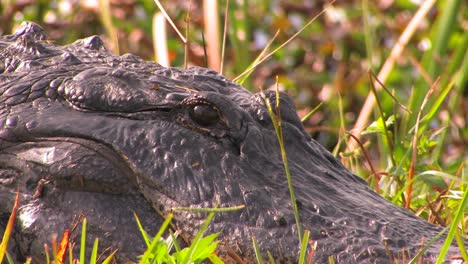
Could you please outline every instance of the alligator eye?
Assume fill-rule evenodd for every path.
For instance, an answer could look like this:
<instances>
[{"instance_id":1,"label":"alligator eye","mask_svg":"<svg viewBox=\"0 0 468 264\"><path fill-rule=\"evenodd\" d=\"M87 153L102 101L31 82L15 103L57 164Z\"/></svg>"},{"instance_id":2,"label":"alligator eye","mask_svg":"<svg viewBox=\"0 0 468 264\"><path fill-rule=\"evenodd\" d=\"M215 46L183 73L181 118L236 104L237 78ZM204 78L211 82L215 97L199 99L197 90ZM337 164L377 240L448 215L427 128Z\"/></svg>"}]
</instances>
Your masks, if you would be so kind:
<instances>
[{"instance_id":1,"label":"alligator eye","mask_svg":"<svg viewBox=\"0 0 468 264\"><path fill-rule=\"evenodd\" d=\"M192 107L190 114L191 118L198 124L202 126L208 126L212 125L216 123L220 120L220 117L218 112L217 109L210 105L204 104L200 104Z\"/></svg>"}]
</instances>

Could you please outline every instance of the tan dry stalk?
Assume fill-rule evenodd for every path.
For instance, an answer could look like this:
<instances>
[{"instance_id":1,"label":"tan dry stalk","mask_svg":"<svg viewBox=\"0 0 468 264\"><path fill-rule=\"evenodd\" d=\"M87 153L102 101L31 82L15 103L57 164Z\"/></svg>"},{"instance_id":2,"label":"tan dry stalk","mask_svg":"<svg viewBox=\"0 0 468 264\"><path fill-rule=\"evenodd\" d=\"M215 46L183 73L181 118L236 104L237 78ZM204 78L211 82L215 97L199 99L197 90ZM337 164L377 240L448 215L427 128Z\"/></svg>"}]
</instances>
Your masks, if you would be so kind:
<instances>
[{"instance_id":1,"label":"tan dry stalk","mask_svg":"<svg viewBox=\"0 0 468 264\"><path fill-rule=\"evenodd\" d=\"M157 12L153 17L153 35L153 46L155 57L155 61L165 67L170 67L170 64L168 56L167 40L166 23L166 19L161 12Z\"/></svg>"},{"instance_id":2,"label":"tan dry stalk","mask_svg":"<svg viewBox=\"0 0 468 264\"><path fill-rule=\"evenodd\" d=\"M204 0L203 3L204 29L206 33L206 41L208 57L208 67L214 70L219 72L221 63L220 50L219 20L218 19L218 5L217 0Z\"/></svg>"}]
</instances>

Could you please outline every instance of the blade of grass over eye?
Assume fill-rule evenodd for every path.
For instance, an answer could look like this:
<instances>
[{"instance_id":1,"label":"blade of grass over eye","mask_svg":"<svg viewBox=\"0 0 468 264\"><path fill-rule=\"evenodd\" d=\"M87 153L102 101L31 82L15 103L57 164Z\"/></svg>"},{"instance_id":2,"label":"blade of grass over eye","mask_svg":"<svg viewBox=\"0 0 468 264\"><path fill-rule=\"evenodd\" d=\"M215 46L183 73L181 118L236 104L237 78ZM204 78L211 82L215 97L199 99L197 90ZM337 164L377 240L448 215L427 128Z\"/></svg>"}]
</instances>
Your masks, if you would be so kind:
<instances>
[{"instance_id":1,"label":"blade of grass over eye","mask_svg":"<svg viewBox=\"0 0 468 264\"><path fill-rule=\"evenodd\" d=\"M172 213L168 214L168 215L163 223L155 236L152 240L150 245L143 255L139 263L145 264L149 262L149 258L151 257L153 250L157 245L158 244L160 239L165 231L168 227L170 223L173 218L173 214Z\"/></svg>"},{"instance_id":2,"label":"blade of grass over eye","mask_svg":"<svg viewBox=\"0 0 468 264\"><path fill-rule=\"evenodd\" d=\"M261 91L261 95L264 102L266 106L275 130L277 137L279 145L284 168L287 179L288 187L289 191L295 219L298 236L298 241L300 244L302 237L302 233L299 216L295 193L289 168L283 137L281 124L280 107L280 96L278 82L278 76L276 82L276 115L269 101L266 97L263 91Z\"/></svg>"},{"instance_id":3,"label":"blade of grass over eye","mask_svg":"<svg viewBox=\"0 0 468 264\"><path fill-rule=\"evenodd\" d=\"M87 222L86 218L83 218L82 227L81 239L80 250L80 263L85 263L85 258L86 240L86 234Z\"/></svg>"},{"instance_id":4,"label":"blade of grass over eye","mask_svg":"<svg viewBox=\"0 0 468 264\"><path fill-rule=\"evenodd\" d=\"M259 247L255 236L252 236L252 240L254 249L254 251L256 258L258 264L263 264L263 261Z\"/></svg>"},{"instance_id":5,"label":"blade of grass over eye","mask_svg":"<svg viewBox=\"0 0 468 264\"><path fill-rule=\"evenodd\" d=\"M325 13L327 9L333 5L336 0L333 0L320 12L315 16L307 23L297 32L291 37L283 43L278 47L261 59L256 63L250 66L242 73L233 79L234 82L237 82L240 78L246 74L250 73L253 69L274 54L279 50L281 49L294 39L309 26L319 17L324 13Z\"/></svg>"},{"instance_id":6,"label":"blade of grass over eye","mask_svg":"<svg viewBox=\"0 0 468 264\"><path fill-rule=\"evenodd\" d=\"M11 214L10 214L8 222L3 235L1 244L0 245L0 263L2 263L4 257L7 251L7 247L9 239L10 238L13 231L14 226L14 222L15 220L18 207L19 199L19 192L17 192L16 195Z\"/></svg>"}]
</instances>

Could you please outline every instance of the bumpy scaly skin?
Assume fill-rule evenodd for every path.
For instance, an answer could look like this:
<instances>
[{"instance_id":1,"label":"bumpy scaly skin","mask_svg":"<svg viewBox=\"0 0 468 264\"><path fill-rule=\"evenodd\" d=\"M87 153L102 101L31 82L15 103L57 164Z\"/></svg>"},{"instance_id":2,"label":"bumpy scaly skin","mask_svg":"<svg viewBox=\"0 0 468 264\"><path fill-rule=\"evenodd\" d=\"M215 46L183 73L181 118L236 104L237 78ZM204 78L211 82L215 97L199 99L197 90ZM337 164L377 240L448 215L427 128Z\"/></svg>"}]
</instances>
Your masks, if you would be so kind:
<instances>
[{"instance_id":1,"label":"bumpy scaly skin","mask_svg":"<svg viewBox=\"0 0 468 264\"><path fill-rule=\"evenodd\" d=\"M88 219L88 241L101 236L101 245L119 248L119 260L133 259L145 249L131 211L137 212L150 234L154 233L172 207L223 207L245 205L245 209L216 215L209 232L221 232L221 251L231 248L247 258L252 256L251 237L256 236L263 254L269 251L277 258L296 262L299 250L294 218L275 132L261 96L250 92L210 70L201 68L165 68L153 62L145 62L133 55L115 56L106 51L99 37L90 37L62 47L48 41L43 29L32 23L24 23L16 33L0 38L0 226L5 227L16 190L20 190L20 207L11 250L16 257L33 256L37 262L42 262L43 245L55 233L61 233L72 224L78 214L83 213ZM281 111L285 144L296 193L302 227L311 231L311 239L318 243L314 258L317 263L327 262L330 255L339 263L368 262L386 263L392 258L403 259L402 255L415 254L423 242L433 238L441 229L390 203L368 188L365 182L351 173L325 149L307 135L288 96L282 95ZM174 224L186 239L194 236L207 214L177 211ZM425 257L432 261L440 246L440 241L430 248ZM273 102L275 94L267 91L266 97ZM449 254L457 254L454 246Z\"/></svg>"}]
</instances>

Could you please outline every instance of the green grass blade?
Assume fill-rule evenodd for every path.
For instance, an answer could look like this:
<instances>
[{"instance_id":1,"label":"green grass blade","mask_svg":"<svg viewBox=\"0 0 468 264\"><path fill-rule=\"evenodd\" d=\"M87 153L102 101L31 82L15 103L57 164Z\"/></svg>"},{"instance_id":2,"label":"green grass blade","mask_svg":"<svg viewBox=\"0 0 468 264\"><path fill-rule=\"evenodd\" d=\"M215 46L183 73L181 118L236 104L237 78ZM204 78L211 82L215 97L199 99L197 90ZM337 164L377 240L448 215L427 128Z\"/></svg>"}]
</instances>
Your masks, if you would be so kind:
<instances>
[{"instance_id":1,"label":"green grass blade","mask_svg":"<svg viewBox=\"0 0 468 264\"><path fill-rule=\"evenodd\" d=\"M279 116L280 110L280 106L279 104L280 100L280 96L278 86L276 86L276 107L278 116L273 112L273 108L263 92L261 94L267 108L269 115L274 126L278 141L282 158L283 164L284 169L286 174L289 192L291 201L293 208L295 218L296 226L298 233L298 240L300 244L302 238L302 234L299 216L294 189L288 163L286 152L282 135L281 121L281 117Z\"/></svg>"},{"instance_id":2,"label":"green grass blade","mask_svg":"<svg viewBox=\"0 0 468 264\"><path fill-rule=\"evenodd\" d=\"M333 5L336 0L333 0L320 12L306 23L303 27L287 40L284 42L278 47L266 55L253 65L249 66L244 72L232 80L236 82L238 79L242 78L242 76L246 74L250 74L250 70L254 69L255 67L267 59L285 46L298 36L300 34L309 26L329 8Z\"/></svg>"},{"instance_id":3,"label":"green grass blade","mask_svg":"<svg viewBox=\"0 0 468 264\"><path fill-rule=\"evenodd\" d=\"M441 231L426 244L416 255L412 258L408 264L413 264L420 263L419 261L418 263L419 258L431 247L434 242L441 238L443 234L447 232L448 228L445 228Z\"/></svg>"},{"instance_id":4,"label":"green grass blade","mask_svg":"<svg viewBox=\"0 0 468 264\"><path fill-rule=\"evenodd\" d=\"M304 116L301 120L302 123L306 122L310 117L318 111L323 104L323 102L320 103L314 108Z\"/></svg>"},{"instance_id":5,"label":"green grass blade","mask_svg":"<svg viewBox=\"0 0 468 264\"><path fill-rule=\"evenodd\" d=\"M80 252L80 263L85 263L85 259L86 241L86 230L87 222L86 218L83 218L82 227L81 239Z\"/></svg>"},{"instance_id":6,"label":"green grass blade","mask_svg":"<svg viewBox=\"0 0 468 264\"><path fill-rule=\"evenodd\" d=\"M176 252L180 252L181 250L181 248L178 242L177 241L178 232L177 230L175 234L170 230L168 231L170 231L170 235L172 238L174 247Z\"/></svg>"},{"instance_id":7,"label":"green grass blade","mask_svg":"<svg viewBox=\"0 0 468 264\"><path fill-rule=\"evenodd\" d=\"M135 212L133 212L134 216L136 221L141 234L145 242L147 248L149 247L151 243L151 239L149 237L147 233L144 229L139 218Z\"/></svg>"},{"instance_id":8,"label":"green grass blade","mask_svg":"<svg viewBox=\"0 0 468 264\"><path fill-rule=\"evenodd\" d=\"M165 231L168 227L173 217L173 214L169 214L161 226L156 235L152 240L151 244L145 252L140 262L141 264L145 264L149 263L150 256L151 256L153 251L156 247L158 244L160 239Z\"/></svg>"},{"instance_id":9,"label":"green grass blade","mask_svg":"<svg viewBox=\"0 0 468 264\"><path fill-rule=\"evenodd\" d=\"M422 132L426 129L427 125L434 117L439 111L442 104L446 99L447 96L454 86L455 82L454 78L442 91L440 95L439 95L434 103L429 110L429 112L421 119L420 126L420 132Z\"/></svg>"},{"instance_id":10,"label":"green grass blade","mask_svg":"<svg viewBox=\"0 0 468 264\"><path fill-rule=\"evenodd\" d=\"M269 261L270 264L276 264L275 260L271 253L269 252L271 251L267 251L267 253Z\"/></svg>"},{"instance_id":11,"label":"green grass blade","mask_svg":"<svg viewBox=\"0 0 468 264\"><path fill-rule=\"evenodd\" d=\"M212 264L224 264L224 261L223 261L217 256L213 254L209 257L209 261L210 260Z\"/></svg>"},{"instance_id":12,"label":"green grass blade","mask_svg":"<svg viewBox=\"0 0 468 264\"><path fill-rule=\"evenodd\" d=\"M307 245L309 240L310 235L310 231L309 230L305 230L301 244L301 246L299 258L299 264L304 264L306 260Z\"/></svg>"},{"instance_id":13,"label":"green grass blade","mask_svg":"<svg viewBox=\"0 0 468 264\"><path fill-rule=\"evenodd\" d=\"M208 259L215 251L217 247L218 243L219 242L214 240L218 237L219 233L215 233L207 236L200 239L196 247L193 252L191 261L189 262L195 262L197 263L204 260Z\"/></svg>"},{"instance_id":14,"label":"green grass blade","mask_svg":"<svg viewBox=\"0 0 468 264\"><path fill-rule=\"evenodd\" d=\"M115 254L116 254L118 250L117 249L115 250L106 258L104 260L102 263L103 264L109 264L112 260Z\"/></svg>"},{"instance_id":15,"label":"green grass blade","mask_svg":"<svg viewBox=\"0 0 468 264\"><path fill-rule=\"evenodd\" d=\"M46 264L49 264L50 263L50 259L48 247L45 245L45 251L44 249L45 254Z\"/></svg>"},{"instance_id":16,"label":"green grass blade","mask_svg":"<svg viewBox=\"0 0 468 264\"><path fill-rule=\"evenodd\" d=\"M240 78L236 80L237 79L232 80L242 85L243 85L245 81L249 78L251 74L255 69L256 67L264 57L278 35L279 31L278 30L275 34L269 41L266 45L261 52L252 63L251 62L245 70L245 72L240 73Z\"/></svg>"},{"instance_id":17,"label":"green grass blade","mask_svg":"<svg viewBox=\"0 0 468 264\"><path fill-rule=\"evenodd\" d=\"M94 242L89 263L92 264L96 264L97 262L98 247L99 241L97 237Z\"/></svg>"},{"instance_id":18,"label":"green grass blade","mask_svg":"<svg viewBox=\"0 0 468 264\"><path fill-rule=\"evenodd\" d=\"M259 247L255 236L252 236L252 240L254 249L254 251L256 258L258 264L263 264L263 261Z\"/></svg>"},{"instance_id":19,"label":"green grass blade","mask_svg":"<svg viewBox=\"0 0 468 264\"><path fill-rule=\"evenodd\" d=\"M468 192L465 190L463 197L460 203L459 207L451 224L450 227L447 237L443 245L439 255L436 263L438 264L443 263L443 262L457 230L458 223L462 220L462 216L464 215L464 209L466 205L468 194Z\"/></svg>"},{"instance_id":20,"label":"green grass blade","mask_svg":"<svg viewBox=\"0 0 468 264\"><path fill-rule=\"evenodd\" d=\"M192 242L191 246L189 247L189 251L181 263L192 263L190 262L192 258L192 257L198 246L201 240L203 235L207 228L209 224L213 218L215 214L214 212L211 212L205 220L203 224Z\"/></svg>"},{"instance_id":21,"label":"green grass blade","mask_svg":"<svg viewBox=\"0 0 468 264\"><path fill-rule=\"evenodd\" d=\"M6 255L7 263L10 264L15 264L15 263L11 255L7 252L6 251L5 257Z\"/></svg>"},{"instance_id":22,"label":"green grass blade","mask_svg":"<svg viewBox=\"0 0 468 264\"><path fill-rule=\"evenodd\" d=\"M459 251L463 258L466 264L467 262L468 264L468 253L467 253L463 238L462 238L458 229L455 235L455 238L457 242L458 248L459 246Z\"/></svg>"}]
</instances>

